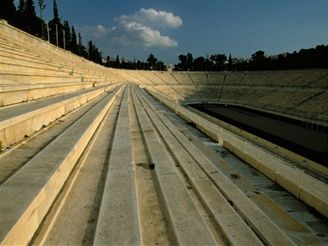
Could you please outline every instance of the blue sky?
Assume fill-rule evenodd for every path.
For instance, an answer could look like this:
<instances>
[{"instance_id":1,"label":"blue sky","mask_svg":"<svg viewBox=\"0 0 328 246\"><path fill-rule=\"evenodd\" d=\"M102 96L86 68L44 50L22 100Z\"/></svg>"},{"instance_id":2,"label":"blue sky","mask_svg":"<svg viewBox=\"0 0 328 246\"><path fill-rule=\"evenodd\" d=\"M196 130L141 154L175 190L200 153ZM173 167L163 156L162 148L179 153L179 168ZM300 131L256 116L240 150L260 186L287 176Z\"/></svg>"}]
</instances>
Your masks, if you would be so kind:
<instances>
[{"instance_id":1,"label":"blue sky","mask_svg":"<svg viewBox=\"0 0 328 246\"><path fill-rule=\"evenodd\" d=\"M127 59L134 59L146 60L149 54L153 53L157 58L167 63L176 63L178 54L191 52L194 57L217 53L231 53L233 57L247 58L257 50L263 50L269 55L313 47L320 44L328 44L328 0L322 0L170 0L57 0L60 16L63 20L67 19L83 35L85 45L90 38L96 43L105 56L109 55L114 58L118 54ZM46 18L52 18L52 0L46 0Z\"/></svg>"}]
</instances>

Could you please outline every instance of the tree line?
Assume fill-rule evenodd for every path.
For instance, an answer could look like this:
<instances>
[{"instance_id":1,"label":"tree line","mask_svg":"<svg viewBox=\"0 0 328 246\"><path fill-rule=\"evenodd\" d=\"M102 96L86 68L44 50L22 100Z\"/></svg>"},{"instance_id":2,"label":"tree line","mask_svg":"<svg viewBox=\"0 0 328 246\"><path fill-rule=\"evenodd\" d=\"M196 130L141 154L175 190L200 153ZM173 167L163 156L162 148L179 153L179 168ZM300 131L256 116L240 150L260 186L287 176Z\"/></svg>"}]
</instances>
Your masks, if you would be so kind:
<instances>
[{"instance_id":1,"label":"tree line","mask_svg":"<svg viewBox=\"0 0 328 246\"><path fill-rule=\"evenodd\" d=\"M192 53L182 54L178 55L179 63L175 64L174 70L179 71L222 71L226 70L231 71L260 70L275 70L298 69L328 68L328 45L319 45L314 48L306 49L302 49L299 51L295 51L292 53L286 53L270 56L266 55L264 51L257 51L251 55L251 58L247 59L232 58L230 53L228 57L224 54L215 54L205 57L201 56L194 59Z\"/></svg>"},{"instance_id":2,"label":"tree line","mask_svg":"<svg viewBox=\"0 0 328 246\"><path fill-rule=\"evenodd\" d=\"M166 65L152 54L151 53L145 62L139 60L127 61L117 55L113 60L108 55L104 61L102 52L96 46L92 40L88 41L87 47L83 45L81 33L77 33L73 25L71 26L67 20L62 21L59 16L57 2L53 0L53 18L48 22L43 21L43 11L46 9L45 0L37 0L40 12L38 17L36 13L34 0L20 0L17 9L13 0L0 0L0 18L7 20L10 24L31 34L48 41L53 44L70 51L73 53L105 66L110 67L128 69L153 70L166 70ZM264 51L256 51L249 59L232 58L230 53L228 57L224 54L213 54L205 57L201 56L194 59L192 53L182 54L178 56L179 61L175 66L174 70L181 71L213 71L234 70L238 71L245 70L270 70L293 69L328 68L328 45L319 45L314 48L308 49L270 56L266 55Z\"/></svg>"},{"instance_id":3,"label":"tree line","mask_svg":"<svg viewBox=\"0 0 328 246\"><path fill-rule=\"evenodd\" d=\"M166 66L163 61L159 61L153 54L150 54L147 59L146 62L138 60L136 62L135 58L133 61L126 61L122 56L121 60L118 54L115 60L110 60L112 59L108 56L107 55L106 61L104 65L108 67L138 70L159 70L161 71L166 70Z\"/></svg>"},{"instance_id":4,"label":"tree line","mask_svg":"<svg viewBox=\"0 0 328 246\"><path fill-rule=\"evenodd\" d=\"M118 55L113 62L108 55L104 61L102 53L96 46L92 40L88 41L87 46L83 45L81 33L77 33L73 25L71 26L67 20L62 21L60 17L56 0L53 0L53 18L47 23L43 18L43 13L46 7L45 0L38 0L37 3L40 11L39 16L36 13L35 5L33 0L19 0L17 9L14 0L0 0L0 19L4 19L8 21L8 23L20 29L44 40L46 40L55 45L99 64L110 67L129 69L160 70L164 70L165 66L163 62L159 61L151 53L146 62L140 61L125 61L124 58L120 59Z\"/></svg>"},{"instance_id":5,"label":"tree line","mask_svg":"<svg viewBox=\"0 0 328 246\"><path fill-rule=\"evenodd\" d=\"M76 33L74 26L70 26L69 22L65 20L62 22L59 16L58 8L56 0L53 1L53 18L48 22L43 21L43 12L46 7L44 0L38 0L39 8L40 12L38 17L36 13L34 0L19 0L18 8L14 5L14 0L0 0L0 18L7 20L9 24L40 38L44 39L57 46L70 51L73 53L91 60L97 63L102 63L102 54L92 41L88 41L88 47L85 47L82 42L82 36L80 33Z\"/></svg>"}]
</instances>

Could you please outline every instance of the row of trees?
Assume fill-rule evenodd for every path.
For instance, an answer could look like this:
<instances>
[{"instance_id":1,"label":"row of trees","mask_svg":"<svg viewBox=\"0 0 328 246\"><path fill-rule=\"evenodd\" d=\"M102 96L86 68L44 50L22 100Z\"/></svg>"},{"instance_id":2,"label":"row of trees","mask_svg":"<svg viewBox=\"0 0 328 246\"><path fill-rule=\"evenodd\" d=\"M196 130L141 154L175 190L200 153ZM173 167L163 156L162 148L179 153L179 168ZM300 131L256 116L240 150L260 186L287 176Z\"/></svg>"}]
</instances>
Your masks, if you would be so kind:
<instances>
[{"instance_id":1,"label":"row of trees","mask_svg":"<svg viewBox=\"0 0 328 246\"><path fill-rule=\"evenodd\" d=\"M274 70L297 69L324 68L328 68L328 45L319 45L314 48L306 49L301 49L300 51L291 53L286 53L273 56L267 56L264 51L258 51L251 55L251 58L245 59L232 58L230 54L228 58L225 54L217 54L211 55L206 58L201 56L194 59L191 53L185 54L187 55L182 54L178 56L179 62L175 66L175 70L180 71L212 71L235 70L241 71L244 70Z\"/></svg>"},{"instance_id":2,"label":"row of trees","mask_svg":"<svg viewBox=\"0 0 328 246\"><path fill-rule=\"evenodd\" d=\"M133 61L127 61L126 62L124 58L121 58L117 55L115 60L110 60L112 59L108 56L107 55L106 61L104 65L108 67L121 68L125 69L142 70L162 70L160 71L166 70L166 66L165 65L162 61L158 61L158 59L152 54L150 54L146 62L138 60L136 62L135 58Z\"/></svg>"},{"instance_id":3,"label":"row of trees","mask_svg":"<svg viewBox=\"0 0 328 246\"><path fill-rule=\"evenodd\" d=\"M215 54L210 56L206 58L202 56L198 57L194 59L192 54L190 53L185 54L187 55L181 54L178 57L178 58L180 62L176 64L174 69L180 71L221 71L226 69L232 65L232 59L230 54L228 59L225 54Z\"/></svg>"},{"instance_id":4,"label":"row of trees","mask_svg":"<svg viewBox=\"0 0 328 246\"><path fill-rule=\"evenodd\" d=\"M120 59L118 55L115 60L111 60L109 55L105 61L102 59L102 53L91 40L87 42L87 47L84 46L82 42L82 36L79 32L77 35L74 26L70 26L69 22L66 20L62 22L60 17L56 0L53 0L53 17L49 22L43 21L43 13L46 7L44 0L39 0L37 2L40 12L38 17L36 13L34 0L19 0L18 8L14 5L14 0L0 0L0 19L5 19L11 24L29 33L45 40L47 40L53 44L86 58L99 64L111 67L128 69L159 70L164 70L165 66L163 62L157 60L152 53L150 54L146 62L140 61L125 61L124 58Z\"/></svg>"},{"instance_id":5,"label":"row of trees","mask_svg":"<svg viewBox=\"0 0 328 246\"><path fill-rule=\"evenodd\" d=\"M159 61L151 53L146 62L140 61L126 61L118 56L112 61L109 56L104 62L102 53L91 40L88 42L86 48L82 42L82 36L80 33L76 34L75 28L69 24L66 20L62 22L59 16L57 4L56 0L53 0L53 18L48 22L43 21L43 11L46 9L45 0L38 0L38 4L40 12L38 17L33 0L19 0L18 8L14 5L14 0L0 0L0 18L5 19L11 24L31 34L47 40L53 44L98 63L110 67L130 69L157 70L165 70L166 68L163 62ZM244 59L232 58L230 53L228 57L224 54L215 54L205 57L201 56L194 59L191 53L178 55L179 63L175 65L175 70L182 71L212 71L235 70L266 70L289 69L324 68L328 68L328 45L320 45L315 48L307 49L303 49L297 52L281 54L273 56L268 56L262 51L257 51L248 59Z\"/></svg>"},{"instance_id":6,"label":"row of trees","mask_svg":"<svg viewBox=\"0 0 328 246\"><path fill-rule=\"evenodd\" d=\"M0 0L0 18L5 19L12 25L17 27L31 34L48 41L53 44L98 63L102 64L102 54L92 41L89 41L87 49L82 42L82 36L79 32L77 35L74 26L70 26L69 22L66 20L62 22L59 16L57 3L56 0L53 1L53 18L48 22L43 21L43 12L46 7L44 0L38 0L40 12L39 16L36 15L34 0L20 0L17 10L13 0Z\"/></svg>"}]
</instances>

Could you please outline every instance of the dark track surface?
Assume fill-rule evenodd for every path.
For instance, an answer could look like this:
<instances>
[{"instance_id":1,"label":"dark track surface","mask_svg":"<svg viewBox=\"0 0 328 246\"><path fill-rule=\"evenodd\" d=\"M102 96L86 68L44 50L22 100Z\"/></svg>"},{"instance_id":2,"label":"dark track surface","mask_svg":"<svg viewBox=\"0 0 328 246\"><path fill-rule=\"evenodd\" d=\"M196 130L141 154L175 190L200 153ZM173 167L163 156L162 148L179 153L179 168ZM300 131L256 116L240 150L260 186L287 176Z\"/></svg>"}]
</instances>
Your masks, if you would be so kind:
<instances>
[{"instance_id":1,"label":"dark track surface","mask_svg":"<svg viewBox=\"0 0 328 246\"><path fill-rule=\"evenodd\" d=\"M308 126L299 121L274 115L267 113L246 108L236 106L212 104L193 104L188 106L190 106L194 108L242 129L292 151L310 159L325 166L328 166L328 127Z\"/></svg>"}]
</instances>

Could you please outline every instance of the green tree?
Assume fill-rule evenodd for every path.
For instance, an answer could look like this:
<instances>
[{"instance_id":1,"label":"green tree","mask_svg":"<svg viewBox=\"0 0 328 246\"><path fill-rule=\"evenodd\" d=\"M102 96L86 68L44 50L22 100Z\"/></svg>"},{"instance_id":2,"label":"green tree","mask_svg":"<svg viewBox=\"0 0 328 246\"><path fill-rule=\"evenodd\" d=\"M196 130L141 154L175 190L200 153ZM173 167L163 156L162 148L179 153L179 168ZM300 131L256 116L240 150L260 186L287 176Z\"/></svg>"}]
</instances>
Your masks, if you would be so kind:
<instances>
[{"instance_id":1,"label":"green tree","mask_svg":"<svg viewBox=\"0 0 328 246\"><path fill-rule=\"evenodd\" d=\"M69 45L71 51L76 54L79 54L78 50L79 52L77 41L77 37L74 26L72 26L71 31L71 37Z\"/></svg>"},{"instance_id":2,"label":"green tree","mask_svg":"<svg viewBox=\"0 0 328 246\"><path fill-rule=\"evenodd\" d=\"M115 62L115 67L118 68L119 68L121 64L120 61L119 55L117 55Z\"/></svg>"},{"instance_id":3,"label":"green tree","mask_svg":"<svg viewBox=\"0 0 328 246\"><path fill-rule=\"evenodd\" d=\"M39 7L40 11L41 27L41 37L44 38L44 25L43 16L43 12L46 6L44 0L38 0Z\"/></svg>"},{"instance_id":4,"label":"green tree","mask_svg":"<svg viewBox=\"0 0 328 246\"><path fill-rule=\"evenodd\" d=\"M206 59L204 57L200 56L201 57L197 57L194 61L194 64L195 70L200 71L204 71L205 69L205 61Z\"/></svg>"},{"instance_id":5,"label":"green tree","mask_svg":"<svg viewBox=\"0 0 328 246\"><path fill-rule=\"evenodd\" d=\"M58 8L56 0L54 0L53 3L53 19L54 23L59 24L60 22L59 14L58 12Z\"/></svg>"},{"instance_id":6,"label":"green tree","mask_svg":"<svg viewBox=\"0 0 328 246\"><path fill-rule=\"evenodd\" d=\"M18 12L21 14L25 13L24 12L25 6L25 0L19 0Z\"/></svg>"},{"instance_id":7,"label":"green tree","mask_svg":"<svg viewBox=\"0 0 328 246\"><path fill-rule=\"evenodd\" d=\"M19 0L19 2L17 14L17 27L23 30L27 29L25 27L26 22L25 18L26 19L24 15L25 4L25 0Z\"/></svg>"},{"instance_id":8,"label":"green tree","mask_svg":"<svg viewBox=\"0 0 328 246\"><path fill-rule=\"evenodd\" d=\"M265 67L266 59L264 51L260 51L262 50L258 51L253 54L252 55L250 61L251 69L254 70L263 70Z\"/></svg>"},{"instance_id":9,"label":"green tree","mask_svg":"<svg viewBox=\"0 0 328 246\"><path fill-rule=\"evenodd\" d=\"M226 61L227 61L227 58L225 54L215 54L210 56L210 60L215 63L214 66L214 70L219 71L220 71L224 70L224 66Z\"/></svg>"},{"instance_id":10,"label":"green tree","mask_svg":"<svg viewBox=\"0 0 328 246\"><path fill-rule=\"evenodd\" d=\"M26 0L24 1L20 1L19 8L19 12L18 10L19 15L20 15L18 19L19 21L19 27L31 34L40 36L41 32L40 28L41 24L41 20L36 16L35 8L33 0Z\"/></svg>"},{"instance_id":11,"label":"green tree","mask_svg":"<svg viewBox=\"0 0 328 246\"><path fill-rule=\"evenodd\" d=\"M54 0L53 3L53 19L49 22L49 26L51 31L50 33L51 37L51 42L56 45L57 45L57 38L58 40L58 45L59 47L63 47L63 28L64 28L60 20L58 12L58 8L56 0Z\"/></svg>"},{"instance_id":12,"label":"green tree","mask_svg":"<svg viewBox=\"0 0 328 246\"><path fill-rule=\"evenodd\" d=\"M191 53L187 53L186 60L186 70L191 71L193 70L193 60L194 62L193 58L193 55Z\"/></svg>"},{"instance_id":13,"label":"green tree","mask_svg":"<svg viewBox=\"0 0 328 246\"><path fill-rule=\"evenodd\" d=\"M187 56L182 54L181 53L178 57L178 58L180 62L178 65L178 69L181 70L186 71L187 69Z\"/></svg>"},{"instance_id":14,"label":"green tree","mask_svg":"<svg viewBox=\"0 0 328 246\"><path fill-rule=\"evenodd\" d=\"M110 56L108 56L106 57L106 61L105 65L108 67L112 66L111 65L111 63Z\"/></svg>"},{"instance_id":15,"label":"green tree","mask_svg":"<svg viewBox=\"0 0 328 246\"><path fill-rule=\"evenodd\" d=\"M78 54L82 56L83 45L82 44L82 36L79 32L78 35Z\"/></svg>"},{"instance_id":16,"label":"green tree","mask_svg":"<svg viewBox=\"0 0 328 246\"><path fill-rule=\"evenodd\" d=\"M261 61L265 58L264 57L265 52L260 50L261 51L258 51L253 54L252 53L251 59L254 61Z\"/></svg>"},{"instance_id":17,"label":"green tree","mask_svg":"<svg viewBox=\"0 0 328 246\"><path fill-rule=\"evenodd\" d=\"M66 48L67 50L71 50L71 34L70 27L68 21L65 20L64 22L63 29L65 33L65 40Z\"/></svg>"},{"instance_id":18,"label":"green tree","mask_svg":"<svg viewBox=\"0 0 328 246\"><path fill-rule=\"evenodd\" d=\"M151 53L147 59L148 65L149 63L149 68L152 70L156 69L157 58L154 58L156 57L152 54Z\"/></svg>"},{"instance_id":19,"label":"green tree","mask_svg":"<svg viewBox=\"0 0 328 246\"><path fill-rule=\"evenodd\" d=\"M228 65L228 70L231 70L232 68L232 59L231 54L229 54Z\"/></svg>"},{"instance_id":20,"label":"green tree","mask_svg":"<svg viewBox=\"0 0 328 246\"><path fill-rule=\"evenodd\" d=\"M4 19L8 21L8 23L12 24L15 23L16 12L16 8L14 4L14 0L1 0L0 3L0 18Z\"/></svg>"},{"instance_id":21,"label":"green tree","mask_svg":"<svg viewBox=\"0 0 328 246\"><path fill-rule=\"evenodd\" d=\"M25 2L25 6L24 11L25 15L29 18L33 18L33 20L36 16L36 13L34 4L33 0L26 0Z\"/></svg>"}]
</instances>

